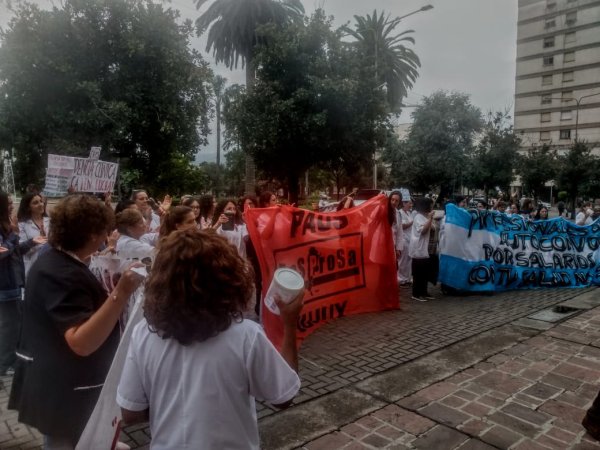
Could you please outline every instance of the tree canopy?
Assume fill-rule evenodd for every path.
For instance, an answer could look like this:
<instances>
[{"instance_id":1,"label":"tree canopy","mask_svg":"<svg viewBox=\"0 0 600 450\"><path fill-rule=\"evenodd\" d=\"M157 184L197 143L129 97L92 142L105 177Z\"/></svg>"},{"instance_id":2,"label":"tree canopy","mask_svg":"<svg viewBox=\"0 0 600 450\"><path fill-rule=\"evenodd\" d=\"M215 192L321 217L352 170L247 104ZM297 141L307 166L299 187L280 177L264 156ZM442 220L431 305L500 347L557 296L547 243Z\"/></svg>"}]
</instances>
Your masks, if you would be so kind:
<instances>
[{"instance_id":1,"label":"tree canopy","mask_svg":"<svg viewBox=\"0 0 600 450\"><path fill-rule=\"evenodd\" d=\"M177 166L182 160L189 164L200 145L206 143L210 105L206 84L212 77L211 71L198 53L190 49L189 41L194 32L192 22L177 24L178 12L141 0L66 0L59 6L46 11L30 3L20 4L6 30L0 34L0 146L14 152L16 177L21 187L30 182L39 182L46 164L45 155L49 153L88 155L90 145L102 145L104 159L114 160L119 157L123 168L137 171L142 184L153 187L171 161Z\"/></svg>"},{"instance_id":2,"label":"tree canopy","mask_svg":"<svg viewBox=\"0 0 600 450\"><path fill-rule=\"evenodd\" d=\"M396 183L409 186L419 192L425 192L439 189L441 198L448 197L465 182L465 178L469 155L473 153L474 138L482 126L481 110L471 104L468 95L462 93L438 91L428 97L424 97L421 103L412 114L413 121L407 138L386 152L386 158L395 165Z\"/></svg>"},{"instance_id":3,"label":"tree canopy","mask_svg":"<svg viewBox=\"0 0 600 450\"><path fill-rule=\"evenodd\" d=\"M358 49L363 56L364 66L374 81L373 87L385 84L387 91L387 100L391 110L395 112L400 112L402 98L406 96L418 76L418 69L420 65L420 60L413 50L406 47L405 43L415 44L414 38L410 35L415 31L407 30L394 35L396 28L401 22L398 18L391 19L389 15L385 16L383 11L379 16L376 9L372 15L360 16L354 15L355 23L354 28L347 26L343 27L344 32L355 38Z\"/></svg>"},{"instance_id":4,"label":"tree canopy","mask_svg":"<svg viewBox=\"0 0 600 450\"><path fill-rule=\"evenodd\" d=\"M267 174L287 180L293 202L297 196L298 180L301 174L312 166L333 161L341 162L348 171L356 170L370 160L376 141L382 141L387 122L387 114L383 93L372 89L372 81L361 76L362 61L356 49L342 44L340 31L332 30L330 21L322 11L318 11L304 24L293 24L287 27L265 26L259 32L267 37L268 45L259 45L256 49L258 76L253 89L242 96L236 116L228 121L234 123L240 141L248 144L246 149Z\"/></svg>"},{"instance_id":5,"label":"tree canopy","mask_svg":"<svg viewBox=\"0 0 600 450\"><path fill-rule=\"evenodd\" d=\"M556 151L551 148L547 144L540 147L533 147L520 157L516 165L516 172L521 177L521 181L524 191L531 194L536 200L543 191L546 183L555 179L557 174Z\"/></svg>"},{"instance_id":6,"label":"tree canopy","mask_svg":"<svg viewBox=\"0 0 600 450\"><path fill-rule=\"evenodd\" d=\"M499 187L504 192L509 192L509 187L514 177L514 162L518 160L520 141L514 133L513 127L508 122L509 118L507 113L497 112L493 114L488 114L474 150L469 159L468 170L464 177L465 183L468 187L475 189L483 189L486 196L489 190Z\"/></svg>"}]
</instances>

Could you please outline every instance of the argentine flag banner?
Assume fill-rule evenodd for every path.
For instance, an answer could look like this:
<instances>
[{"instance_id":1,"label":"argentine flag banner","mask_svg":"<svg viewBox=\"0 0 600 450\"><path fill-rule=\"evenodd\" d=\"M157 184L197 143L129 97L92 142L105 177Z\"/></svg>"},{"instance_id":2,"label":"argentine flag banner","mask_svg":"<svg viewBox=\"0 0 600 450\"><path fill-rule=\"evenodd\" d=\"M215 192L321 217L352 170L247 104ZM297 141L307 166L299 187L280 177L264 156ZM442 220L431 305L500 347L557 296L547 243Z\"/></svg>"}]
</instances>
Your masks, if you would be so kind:
<instances>
[{"instance_id":1,"label":"argentine flag banner","mask_svg":"<svg viewBox=\"0 0 600 450\"><path fill-rule=\"evenodd\" d=\"M525 220L520 216L491 211L463 210L450 203L446 210L446 216L440 239L440 268L439 279L441 283L456 289L468 291L497 291L546 287L582 287L600 284L600 219L588 226L579 226L562 218L536 221Z\"/></svg>"}]
</instances>

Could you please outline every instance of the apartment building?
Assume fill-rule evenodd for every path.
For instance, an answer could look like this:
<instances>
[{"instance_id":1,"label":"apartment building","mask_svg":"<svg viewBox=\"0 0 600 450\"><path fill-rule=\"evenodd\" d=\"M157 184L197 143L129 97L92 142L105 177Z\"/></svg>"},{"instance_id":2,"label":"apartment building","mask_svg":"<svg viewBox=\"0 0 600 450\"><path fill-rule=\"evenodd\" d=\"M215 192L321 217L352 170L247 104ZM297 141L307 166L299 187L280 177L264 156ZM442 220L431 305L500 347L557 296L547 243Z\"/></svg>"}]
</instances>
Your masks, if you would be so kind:
<instances>
[{"instance_id":1,"label":"apartment building","mask_svg":"<svg viewBox=\"0 0 600 450\"><path fill-rule=\"evenodd\" d=\"M575 139L586 141L594 149L594 153L600 154L600 0L519 0L514 127L521 136L524 148L546 143L560 150L567 150Z\"/></svg>"}]
</instances>

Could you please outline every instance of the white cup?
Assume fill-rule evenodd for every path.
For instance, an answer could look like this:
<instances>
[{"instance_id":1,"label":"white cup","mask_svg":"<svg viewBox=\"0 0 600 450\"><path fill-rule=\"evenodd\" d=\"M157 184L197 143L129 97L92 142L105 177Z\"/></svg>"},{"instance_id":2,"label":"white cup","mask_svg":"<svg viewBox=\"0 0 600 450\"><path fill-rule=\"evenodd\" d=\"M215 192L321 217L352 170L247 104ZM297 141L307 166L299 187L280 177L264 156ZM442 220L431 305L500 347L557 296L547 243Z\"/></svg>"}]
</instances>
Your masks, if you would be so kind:
<instances>
[{"instance_id":1,"label":"white cup","mask_svg":"<svg viewBox=\"0 0 600 450\"><path fill-rule=\"evenodd\" d=\"M292 269L286 268L280 268L275 271L273 278L265 297L265 305L271 312L277 315L281 315L279 309L275 301L275 295L278 294L283 302L290 303L297 295L303 291L304 287L304 280L301 274Z\"/></svg>"}]
</instances>

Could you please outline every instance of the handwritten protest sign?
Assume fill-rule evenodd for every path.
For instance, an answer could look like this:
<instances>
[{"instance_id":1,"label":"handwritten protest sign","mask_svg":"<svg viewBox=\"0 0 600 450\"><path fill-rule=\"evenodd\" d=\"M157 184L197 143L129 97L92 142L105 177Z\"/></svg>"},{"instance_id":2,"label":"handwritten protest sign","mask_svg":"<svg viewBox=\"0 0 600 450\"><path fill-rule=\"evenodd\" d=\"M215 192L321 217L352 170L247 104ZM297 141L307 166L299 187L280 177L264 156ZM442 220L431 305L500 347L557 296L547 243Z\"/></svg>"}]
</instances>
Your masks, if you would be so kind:
<instances>
[{"instance_id":1,"label":"handwritten protest sign","mask_svg":"<svg viewBox=\"0 0 600 450\"><path fill-rule=\"evenodd\" d=\"M118 164L90 158L80 158L49 154L48 157L48 165L44 194L48 196L62 196L67 194L69 187L78 192L92 192L97 193L112 192L116 181L118 170ZM90 152L93 157L97 157L97 150Z\"/></svg>"},{"instance_id":2,"label":"handwritten protest sign","mask_svg":"<svg viewBox=\"0 0 600 450\"><path fill-rule=\"evenodd\" d=\"M391 230L387 216L387 197L380 195L355 208L333 213L317 213L287 206L261 209L251 209L246 212L248 230L259 259L263 282L263 297L266 292L276 269L282 267L289 267L298 271L304 278L306 290L304 300L304 307L298 322L298 332L299 342L320 326L334 319L351 314L398 308L399 304L395 258ZM264 327L268 337L276 346L280 346L283 333L281 319L267 308L261 308Z\"/></svg>"},{"instance_id":3,"label":"handwritten protest sign","mask_svg":"<svg viewBox=\"0 0 600 450\"><path fill-rule=\"evenodd\" d=\"M539 221L530 221L516 215L511 216L493 211L466 211L449 204L444 229L440 243L440 282L456 289L471 291L495 291L544 287L581 287L600 284L600 264L596 257L600 244L600 220L588 226L578 226L562 218Z\"/></svg>"},{"instance_id":4,"label":"handwritten protest sign","mask_svg":"<svg viewBox=\"0 0 600 450\"><path fill-rule=\"evenodd\" d=\"M48 168L46 173L45 190L44 188L45 195L61 195L61 193L66 194L69 186L75 163L74 158L60 155L48 154Z\"/></svg>"}]
</instances>

